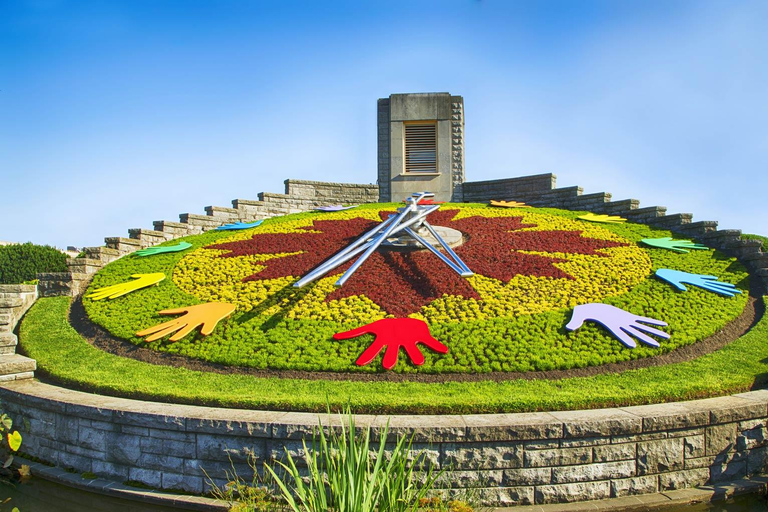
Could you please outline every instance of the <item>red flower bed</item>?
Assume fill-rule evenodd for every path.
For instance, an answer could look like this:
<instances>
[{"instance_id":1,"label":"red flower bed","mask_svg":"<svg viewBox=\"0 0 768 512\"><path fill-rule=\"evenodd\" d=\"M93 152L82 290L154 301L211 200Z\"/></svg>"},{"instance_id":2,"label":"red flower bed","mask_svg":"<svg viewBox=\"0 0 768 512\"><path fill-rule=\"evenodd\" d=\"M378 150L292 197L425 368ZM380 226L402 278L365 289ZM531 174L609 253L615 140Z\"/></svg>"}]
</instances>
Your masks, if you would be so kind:
<instances>
[{"instance_id":1,"label":"red flower bed","mask_svg":"<svg viewBox=\"0 0 768 512\"><path fill-rule=\"evenodd\" d=\"M490 218L477 216L453 220L458 212L454 210L436 211L428 217L429 223L459 230L465 235L465 243L455 251L474 273L507 282L517 274L558 278L573 278L553 265L565 260L515 252L520 250L598 255L597 250L626 244L602 240L582 238L579 231L515 231L534 226L523 224L520 217L502 217ZM478 293L462 278L427 251L404 252L376 251L343 286L329 295L326 300L339 299L356 295L365 295L389 313L398 316L406 316L444 294L480 299ZM286 234L256 234L249 240L212 245L208 248L231 251L221 257L234 257L252 254L296 253L264 262L266 268L248 277L244 281L278 278L288 276L301 277L374 226L375 222L360 217L349 220L317 220L302 233ZM337 274L347 269L351 262L333 271ZM381 212L382 219L393 212Z\"/></svg>"}]
</instances>

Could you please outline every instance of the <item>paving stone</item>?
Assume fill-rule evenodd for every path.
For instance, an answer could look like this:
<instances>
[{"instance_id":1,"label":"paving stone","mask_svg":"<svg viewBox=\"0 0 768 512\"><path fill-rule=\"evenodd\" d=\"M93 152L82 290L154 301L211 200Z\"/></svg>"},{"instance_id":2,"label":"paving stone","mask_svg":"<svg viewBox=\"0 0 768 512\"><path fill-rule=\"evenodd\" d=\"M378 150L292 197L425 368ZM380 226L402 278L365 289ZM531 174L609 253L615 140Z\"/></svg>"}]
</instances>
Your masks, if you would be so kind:
<instances>
[{"instance_id":1,"label":"paving stone","mask_svg":"<svg viewBox=\"0 0 768 512\"><path fill-rule=\"evenodd\" d=\"M586 482L562 484L536 486L534 491L535 499L535 503L539 504L572 502L577 501L598 500L610 497L610 484L606 481L600 482Z\"/></svg>"},{"instance_id":2,"label":"paving stone","mask_svg":"<svg viewBox=\"0 0 768 512\"><path fill-rule=\"evenodd\" d=\"M610 482L610 494L612 498L646 494L658 492L658 477L655 475L642 476L620 479L612 479Z\"/></svg>"},{"instance_id":3,"label":"paving stone","mask_svg":"<svg viewBox=\"0 0 768 512\"><path fill-rule=\"evenodd\" d=\"M542 468L528 468L508 469L503 471L503 485L508 486L533 485L546 484L551 483L551 479L552 469L548 467Z\"/></svg>"},{"instance_id":4,"label":"paving stone","mask_svg":"<svg viewBox=\"0 0 768 512\"><path fill-rule=\"evenodd\" d=\"M667 473L659 475L659 482L660 490L672 490L698 486L706 484L709 480L709 468L694 469Z\"/></svg>"},{"instance_id":5,"label":"paving stone","mask_svg":"<svg viewBox=\"0 0 768 512\"><path fill-rule=\"evenodd\" d=\"M636 464L634 460L602 463L596 463L574 466L552 467L552 483L565 483L604 480L626 478L634 475L636 471Z\"/></svg>"},{"instance_id":6,"label":"paving stone","mask_svg":"<svg viewBox=\"0 0 768 512\"><path fill-rule=\"evenodd\" d=\"M563 435L563 423L549 413L520 413L513 414L465 415L463 418L466 429L466 439L470 441L506 441L552 439L560 439Z\"/></svg>"},{"instance_id":7,"label":"paving stone","mask_svg":"<svg viewBox=\"0 0 768 512\"><path fill-rule=\"evenodd\" d=\"M683 443L685 459L692 458L703 457L705 454L705 436L703 435L685 436Z\"/></svg>"},{"instance_id":8,"label":"paving stone","mask_svg":"<svg viewBox=\"0 0 768 512\"><path fill-rule=\"evenodd\" d=\"M595 446L593 448L593 462L610 462L622 460L634 460L636 457L636 443L625 443L623 444L618 444Z\"/></svg>"},{"instance_id":9,"label":"paving stone","mask_svg":"<svg viewBox=\"0 0 768 512\"><path fill-rule=\"evenodd\" d=\"M524 451L524 458L525 467L546 467L566 465L583 464L591 462L592 458L592 447L580 447L578 448L565 448L549 449L534 451Z\"/></svg>"},{"instance_id":10,"label":"paving stone","mask_svg":"<svg viewBox=\"0 0 768 512\"><path fill-rule=\"evenodd\" d=\"M637 474L642 475L659 473L678 470L684 468L683 439L668 439L637 443Z\"/></svg>"},{"instance_id":11,"label":"paving stone","mask_svg":"<svg viewBox=\"0 0 768 512\"><path fill-rule=\"evenodd\" d=\"M642 432L642 417L620 409L600 409L596 410L555 412L551 413L554 417L563 422L564 431L563 436L569 438L600 437L604 436L638 434Z\"/></svg>"},{"instance_id":12,"label":"paving stone","mask_svg":"<svg viewBox=\"0 0 768 512\"><path fill-rule=\"evenodd\" d=\"M443 463L450 467L457 467L469 469L495 469L518 468L523 466L523 447L521 443L499 442L497 443L444 443L442 451L443 455Z\"/></svg>"}]
</instances>

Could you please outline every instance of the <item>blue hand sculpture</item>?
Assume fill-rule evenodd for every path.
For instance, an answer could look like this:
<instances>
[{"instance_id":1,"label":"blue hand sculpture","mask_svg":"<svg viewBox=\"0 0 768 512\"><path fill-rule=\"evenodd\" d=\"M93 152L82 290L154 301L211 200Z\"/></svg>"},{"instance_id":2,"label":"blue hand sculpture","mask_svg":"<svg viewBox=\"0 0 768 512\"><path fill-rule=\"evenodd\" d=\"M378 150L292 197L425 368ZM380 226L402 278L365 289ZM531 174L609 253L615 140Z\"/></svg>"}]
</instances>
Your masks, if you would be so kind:
<instances>
[{"instance_id":1,"label":"blue hand sculpture","mask_svg":"<svg viewBox=\"0 0 768 512\"><path fill-rule=\"evenodd\" d=\"M253 228L259 226L264 220L259 220L252 223L248 223L238 222L217 227L215 230L221 230L219 231L230 230L241 230Z\"/></svg>"},{"instance_id":2,"label":"blue hand sculpture","mask_svg":"<svg viewBox=\"0 0 768 512\"><path fill-rule=\"evenodd\" d=\"M688 249L708 250L708 247L704 245L695 243L690 240L675 240L670 237L663 237L665 238L645 239L640 240L642 243L649 246L659 248L663 248L682 253L688 253Z\"/></svg>"},{"instance_id":3,"label":"blue hand sculpture","mask_svg":"<svg viewBox=\"0 0 768 512\"><path fill-rule=\"evenodd\" d=\"M670 334L643 324L645 323L660 326L667 326L665 322L646 317L637 316L614 306L600 303L591 303L578 306L574 308L571 319L565 327L569 331L575 330L582 326L585 321L589 320L599 323L607 329L623 344L629 348L636 348L636 343L631 336L652 347L659 347L659 343L646 334L651 334L666 339L670 338Z\"/></svg>"},{"instance_id":4,"label":"blue hand sculpture","mask_svg":"<svg viewBox=\"0 0 768 512\"><path fill-rule=\"evenodd\" d=\"M671 284L679 290L687 292L687 288L681 283L687 283L724 296L732 297L736 294L743 293L732 284L725 282L720 282L716 276L695 274L669 269L660 269L655 272L655 276Z\"/></svg>"}]
</instances>

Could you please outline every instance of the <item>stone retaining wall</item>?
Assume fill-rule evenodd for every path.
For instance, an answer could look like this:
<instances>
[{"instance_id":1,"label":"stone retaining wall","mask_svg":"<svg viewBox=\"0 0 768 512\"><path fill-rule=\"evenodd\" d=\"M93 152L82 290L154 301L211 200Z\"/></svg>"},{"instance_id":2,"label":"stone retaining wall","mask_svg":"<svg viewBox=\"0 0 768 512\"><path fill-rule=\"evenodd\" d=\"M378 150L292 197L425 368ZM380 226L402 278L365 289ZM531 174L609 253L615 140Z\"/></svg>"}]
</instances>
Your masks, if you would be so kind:
<instances>
[{"instance_id":1,"label":"stone retaining wall","mask_svg":"<svg viewBox=\"0 0 768 512\"><path fill-rule=\"evenodd\" d=\"M415 416L357 416L358 426L371 425L376 436L389 420L393 442L396 435L414 435L416 450L424 450L431 461L448 470L447 481L451 489L477 488L486 504L504 505L563 502L629 496L732 480L768 470L768 389L730 396L686 402L596 410L514 414ZM302 453L302 439L309 440L319 421L329 425L327 416L307 413L252 411L164 404L92 395L27 380L0 385L0 400L19 425L26 418L30 428L24 435L23 452L77 472L90 472L120 481L133 480L155 487L200 492L206 489L204 470L220 484L231 459L241 475L249 475L246 459L252 454L260 467L262 461L280 458L287 448L294 456ZM339 424L335 416L329 424Z\"/></svg>"},{"instance_id":2,"label":"stone retaining wall","mask_svg":"<svg viewBox=\"0 0 768 512\"><path fill-rule=\"evenodd\" d=\"M70 258L67 263L69 271L64 273L39 274L41 296L77 296L86 286L91 276L106 264L126 254L173 239L202 232L232 222L249 222L278 215L308 211L319 206L341 203L351 204L372 203L389 196L389 190L372 184L363 185L297 180L285 180L285 194L261 192L258 200L234 199L231 207L205 206L205 215L181 213L178 221L155 221L152 229L135 228L128 230L128 237L107 237L105 246L84 248L82 257ZM768 291L768 254L762 251L760 241L742 239L740 230L717 230L717 221L694 221L691 213L667 214L664 206L640 207L637 199L612 200L612 194L604 192L584 194L581 187L556 188L556 175L550 173L496 180L463 183L462 194L464 202L485 202L491 199L516 200L534 206L559 208L622 216L631 221L671 230L737 257L747 266L752 276L760 280L764 289ZM463 178L463 154L453 155L462 161L454 177ZM461 124L463 115L460 111L453 122Z\"/></svg>"},{"instance_id":3,"label":"stone retaining wall","mask_svg":"<svg viewBox=\"0 0 768 512\"><path fill-rule=\"evenodd\" d=\"M34 376L34 371L36 367L36 361L16 354L17 337L14 331L18 322L38 297L37 286L16 284L18 285L0 285L0 381L5 381L30 378Z\"/></svg>"},{"instance_id":4,"label":"stone retaining wall","mask_svg":"<svg viewBox=\"0 0 768 512\"><path fill-rule=\"evenodd\" d=\"M263 192L258 194L258 200L233 199L232 207L206 206L204 214L183 213L179 215L179 222L162 220L153 222L153 229L133 228L128 230L128 237L106 237L104 246L84 248L81 257L67 259L68 273L47 273L38 275L41 296L77 296L85 289L92 275L108 263L124 255L177 238L195 234L234 222L250 222L275 216L308 211L318 207L336 204L357 204L377 202L379 197L378 186L373 184L351 184L287 179L285 183L285 194Z\"/></svg>"}]
</instances>

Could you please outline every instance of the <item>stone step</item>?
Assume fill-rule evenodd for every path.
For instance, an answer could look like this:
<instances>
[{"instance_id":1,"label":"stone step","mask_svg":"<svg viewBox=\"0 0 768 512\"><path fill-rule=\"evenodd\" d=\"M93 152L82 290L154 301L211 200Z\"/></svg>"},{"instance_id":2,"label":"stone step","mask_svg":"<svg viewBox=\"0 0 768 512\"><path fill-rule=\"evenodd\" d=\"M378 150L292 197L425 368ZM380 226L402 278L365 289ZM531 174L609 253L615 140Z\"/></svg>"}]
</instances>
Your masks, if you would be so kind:
<instances>
[{"instance_id":1,"label":"stone step","mask_svg":"<svg viewBox=\"0 0 768 512\"><path fill-rule=\"evenodd\" d=\"M665 215L649 221L648 224L649 224L655 227L673 227L685 224L689 224L692 222L693 214L689 213L677 213L673 214Z\"/></svg>"},{"instance_id":2,"label":"stone step","mask_svg":"<svg viewBox=\"0 0 768 512\"><path fill-rule=\"evenodd\" d=\"M218 206L205 206L206 216L218 217L222 218L229 222L237 221L240 212L235 208L222 207Z\"/></svg>"},{"instance_id":3,"label":"stone step","mask_svg":"<svg viewBox=\"0 0 768 512\"><path fill-rule=\"evenodd\" d=\"M717 230L718 221L699 221L678 226L670 230L683 233L685 233L694 236L698 236L705 233Z\"/></svg>"},{"instance_id":4,"label":"stone step","mask_svg":"<svg viewBox=\"0 0 768 512\"><path fill-rule=\"evenodd\" d=\"M12 316L11 314L0 312L0 326L9 325L10 325Z\"/></svg>"},{"instance_id":5,"label":"stone step","mask_svg":"<svg viewBox=\"0 0 768 512\"><path fill-rule=\"evenodd\" d=\"M612 194L604 192L598 192L600 193L583 194L578 196L574 198L572 202L577 205L581 204L585 204L598 203L598 204L610 202L612 197Z\"/></svg>"},{"instance_id":6,"label":"stone step","mask_svg":"<svg viewBox=\"0 0 768 512\"><path fill-rule=\"evenodd\" d=\"M101 261L104 263L108 263L117 259L122 255L119 250L103 246L99 246L95 247L87 247L82 249L87 258L96 259Z\"/></svg>"},{"instance_id":7,"label":"stone step","mask_svg":"<svg viewBox=\"0 0 768 512\"><path fill-rule=\"evenodd\" d=\"M69 258L66 263L69 271L73 273L92 274L104 267L105 263L98 259L86 258Z\"/></svg>"},{"instance_id":8,"label":"stone step","mask_svg":"<svg viewBox=\"0 0 768 512\"><path fill-rule=\"evenodd\" d=\"M635 222L641 222L655 220L665 215L666 213L667 207L661 206L651 206L649 207L639 208L625 212L624 217Z\"/></svg>"},{"instance_id":9,"label":"stone step","mask_svg":"<svg viewBox=\"0 0 768 512\"><path fill-rule=\"evenodd\" d=\"M107 246L111 248L116 249L123 255L132 253L143 248L142 241L129 238L117 237L108 237L104 239Z\"/></svg>"},{"instance_id":10,"label":"stone step","mask_svg":"<svg viewBox=\"0 0 768 512\"><path fill-rule=\"evenodd\" d=\"M129 238L139 240L142 244L143 248L154 246L162 243L173 238L170 234L159 231L152 230L141 228L132 228L128 230L129 234Z\"/></svg>"},{"instance_id":11,"label":"stone step","mask_svg":"<svg viewBox=\"0 0 768 512\"><path fill-rule=\"evenodd\" d=\"M13 308L22 306L24 302L22 298L18 297L4 297L0 299L0 308Z\"/></svg>"},{"instance_id":12,"label":"stone step","mask_svg":"<svg viewBox=\"0 0 768 512\"><path fill-rule=\"evenodd\" d=\"M214 229L224 224L221 220L215 217L204 215L200 215L188 213L183 213L179 215L181 223L189 224L194 226L198 226L204 230Z\"/></svg>"},{"instance_id":13,"label":"stone step","mask_svg":"<svg viewBox=\"0 0 768 512\"><path fill-rule=\"evenodd\" d=\"M762 240L754 239L739 239L727 242L724 246L729 249L753 248L758 249L762 248L763 244Z\"/></svg>"},{"instance_id":14,"label":"stone step","mask_svg":"<svg viewBox=\"0 0 768 512\"><path fill-rule=\"evenodd\" d=\"M0 292L5 293L11 293L15 294L22 293L34 293L36 290L36 285L28 285L18 284L12 285L6 284L2 284L0 287Z\"/></svg>"},{"instance_id":15,"label":"stone step","mask_svg":"<svg viewBox=\"0 0 768 512\"><path fill-rule=\"evenodd\" d=\"M18 342L17 337L14 333L10 332L2 332L0 335L0 348L5 347L11 347L14 353L15 352L15 348Z\"/></svg>"},{"instance_id":16,"label":"stone step","mask_svg":"<svg viewBox=\"0 0 768 512\"><path fill-rule=\"evenodd\" d=\"M34 372L36 369L36 360L17 354L11 354L0 357L0 376L5 376L21 374L28 374Z\"/></svg>"},{"instance_id":17,"label":"stone step","mask_svg":"<svg viewBox=\"0 0 768 512\"><path fill-rule=\"evenodd\" d=\"M748 267L752 269L768 269L768 253L759 253L759 257L756 257L745 262Z\"/></svg>"},{"instance_id":18,"label":"stone step","mask_svg":"<svg viewBox=\"0 0 768 512\"><path fill-rule=\"evenodd\" d=\"M606 203L595 210L597 212L612 215L620 215L627 211L639 208L640 201L636 199L626 199L624 200L614 201Z\"/></svg>"},{"instance_id":19,"label":"stone step","mask_svg":"<svg viewBox=\"0 0 768 512\"><path fill-rule=\"evenodd\" d=\"M745 254L745 255L741 257L742 261L747 262L757 259L763 259L768 253L766 253L761 251L757 251L749 254ZM1 319L0 322L1 324Z\"/></svg>"},{"instance_id":20,"label":"stone step","mask_svg":"<svg viewBox=\"0 0 768 512\"><path fill-rule=\"evenodd\" d=\"M162 232L172 236L172 238L177 238L190 235L202 233L202 229L198 226L190 225L192 224L160 220L162 221L154 221L153 225L156 231Z\"/></svg>"}]
</instances>

